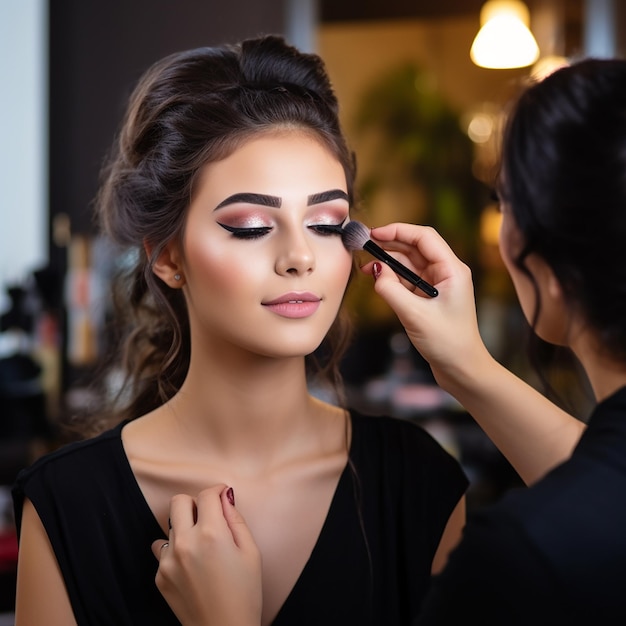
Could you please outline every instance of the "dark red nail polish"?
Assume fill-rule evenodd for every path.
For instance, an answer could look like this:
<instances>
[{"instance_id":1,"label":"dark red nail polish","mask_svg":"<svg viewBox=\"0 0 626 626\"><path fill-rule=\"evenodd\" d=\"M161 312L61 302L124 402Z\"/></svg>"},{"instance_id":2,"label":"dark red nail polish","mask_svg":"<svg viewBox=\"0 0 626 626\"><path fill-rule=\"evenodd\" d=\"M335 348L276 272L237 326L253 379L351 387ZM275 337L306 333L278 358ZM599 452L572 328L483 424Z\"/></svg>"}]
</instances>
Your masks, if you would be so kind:
<instances>
[{"instance_id":1,"label":"dark red nail polish","mask_svg":"<svg viewBox=\"0 0 626 626\"><path fill-rule=\"evenodd\" d=\"M226 492L226 495L228 500L233 507L235 505L235 501L234 492L232 488L233 487L229 487Z\"/></svg>"},{"instance_id":2,"label":"dark red nail polish","mask_svg":"<svg viewBox=\"0 0 626 626\"><path fill-rule=\"evenodd\" d=\"M373 275L375 279L379 278L379 275L380 277L382 271L382 267L380 263L376 262L374 262L373 267Z\"/></svg>"}]
</instances>

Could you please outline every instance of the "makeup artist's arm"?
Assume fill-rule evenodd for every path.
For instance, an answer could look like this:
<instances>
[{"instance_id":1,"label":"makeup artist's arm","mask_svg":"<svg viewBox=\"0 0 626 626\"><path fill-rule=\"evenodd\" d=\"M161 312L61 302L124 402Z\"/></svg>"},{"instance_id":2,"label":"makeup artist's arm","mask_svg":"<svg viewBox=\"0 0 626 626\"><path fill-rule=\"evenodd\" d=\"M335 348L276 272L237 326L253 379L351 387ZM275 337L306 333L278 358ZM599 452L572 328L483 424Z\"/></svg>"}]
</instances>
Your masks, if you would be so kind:
<instances>
[{"instance_id":1,"label":"makeup artist's arm","mask_svg":"<svg viewBox=\"0 0 626 626\"><path fill-rule=\"evenodd\" d=\"M224 484L201 491L196 498L181 494L173 497L170 507L170 528L168 541L158 540L153 543L152 550L159 563L156 580L158 588L183 626L259 626L261 622L262 596L261 556L247 525L229 498L228 490Z\"/></svg>"},{"instance_id":2,"label":"makeup artist's arm","mask_svg":"<svg viewBox=\"0 0 626 626\"><path fill-rule=\"evenodd\" d=\"M438 384L456 398L474 418L527 484L534 482L554 466L569 457L586 425L562 410L533 388L505 368L490 355L479 334L471 271L452 251L445 241L432 228L398 223L372 229L372 239L387 250L398 252L408 259L419 275L438 288L440 294L434 299L409 291L392 271L383 264L375 285L376 292L394 309L414 346L429 363ZM373 263L369 263L363 270L371 272Z\"/></svg>"}]
</instances>

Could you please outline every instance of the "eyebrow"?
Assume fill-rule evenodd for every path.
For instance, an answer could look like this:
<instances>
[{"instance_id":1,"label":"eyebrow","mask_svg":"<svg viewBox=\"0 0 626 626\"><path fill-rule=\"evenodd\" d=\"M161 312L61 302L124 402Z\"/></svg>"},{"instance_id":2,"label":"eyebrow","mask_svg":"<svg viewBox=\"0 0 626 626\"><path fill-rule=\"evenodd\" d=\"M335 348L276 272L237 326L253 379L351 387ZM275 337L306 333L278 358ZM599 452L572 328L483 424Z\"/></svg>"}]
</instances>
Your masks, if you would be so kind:
<instances>
[{"instance_id":1,"label":"eyebrow","mask_svg":"<svg viewBox=\"0 0 626 626\"><path fill-rule=\"evenodd\" d=\"M307 199L307 205L309 206L326 202L331 201L337 199L341 199L345 200L349 202L348 194L344 191L339 189L334 189L332 190L326 191L310 195Z\"/></svg>"},{"instance_id":2,"label":"eyebrow","mask_svg":"<svg viewBox=\"0 0 626 626\"><path fill-rule=\"evenodd\" d=\"M281 198L274 196L264 194L252 193L237 193L228 197L219 203L215 208L215 210L234 203L243 203L261 205L276 208L280 208L282 202Z\"/></svg>"},{"instance_id":3,"label":"eyebrow","mask_svg":"<svg viewBox=\"0 0 626 626\"><path fill-rule=\"evenodd\" d=\"M244 192L234 194L226 198L217 205L214 210L216 210L231 204L240 203L252 204L276 208L281 208L282 200L280 197L256 193ZM348 194L344 191L339 189L334 189L310 195L307 198L307 206L319 204L337 199L342 199L349 202Z\"/></svg>"}]
</instances>

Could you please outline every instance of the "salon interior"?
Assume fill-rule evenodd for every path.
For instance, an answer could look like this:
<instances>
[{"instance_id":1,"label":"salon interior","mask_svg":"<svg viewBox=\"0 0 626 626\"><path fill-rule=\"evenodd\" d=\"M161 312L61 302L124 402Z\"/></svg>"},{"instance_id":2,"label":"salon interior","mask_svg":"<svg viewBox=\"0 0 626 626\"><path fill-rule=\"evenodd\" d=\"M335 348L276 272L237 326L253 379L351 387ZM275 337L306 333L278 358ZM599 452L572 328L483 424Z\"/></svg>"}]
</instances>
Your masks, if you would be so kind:
<instances>
[{"instance_id":1,"label":"salon interior","mask_svg":"<svg viewBox=\"0 0 626 626\"><path fill-rule=\"evenodd\" d=\"M4 95L0 104L2 197L0 207L0 626L13 625L17 543L9 488L20 469L74 437L66 424L90 402L88 382L102 355L108 310L107 285L117 261L94 229L91 206L97 188L99 167L121 117L124 101L139 74L153 61L176 50L237 40L264 32L281 33L300 48L322 54L338 95L344 128L359 160L360 220L371 225L400 221L432 224L443 234L460 257L473 268L481 334L495 357L532 384L538 384L522 349L527 329L497 249L499 214L490 194L505 103L522 81L540 77L573 59L589 56L618 57L626 54L626 3L616 0L237 0L225 3L212 0L24 0L0 3L0 64ZM420 422L458 458L469 476L468 508L484 506L521 481L463 408L437 386L426 364L411 346L390 309L374 294L369 280L357 280L346 298L357 330L342 366L351 405ZM546 347L544 356L571 411L584 421L589 409L589 396L575 364Z\"/></svg>"}]
</instances>

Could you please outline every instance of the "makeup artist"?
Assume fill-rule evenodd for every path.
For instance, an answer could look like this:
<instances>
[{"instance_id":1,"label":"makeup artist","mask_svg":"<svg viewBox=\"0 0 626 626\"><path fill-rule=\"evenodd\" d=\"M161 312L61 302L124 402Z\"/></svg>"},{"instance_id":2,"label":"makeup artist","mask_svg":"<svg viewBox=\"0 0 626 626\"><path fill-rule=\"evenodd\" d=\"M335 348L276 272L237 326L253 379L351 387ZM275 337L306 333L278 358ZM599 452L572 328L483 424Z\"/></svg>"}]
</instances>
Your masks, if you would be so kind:
<instances>
[{"instance_id":1,"label":"makeup artist","mask_svg":"<svg viewBox=\"0 0 626 626\"><path fill-rule=\"evenodd\" d=\"M436 578L416 626L455 624L472 619L482 624L590 626L626 624L626 285L626 60L585 60L559 70L527 89L514 104L506 122L497 189L501 211L500 250L525 316L537 338L569 349L583 368L597 403L584 425L566 417L498 364L488 353L478 334L470 273L435 232L413 226L393 225L374 231L379 244L407 250L415 264L433 280L441 293L435 301L411 297L382 266L374 289L395 309L415 346L431 364L438 383L454 395L481 424L487 411L501 418L487 433L500 448L521 469L548 445L564 460L546 473L524 472L531 486L515 490L468 521L462 541L442 574ZM530 424L524 450L513 451L506 442L508 426L518 413Z\"/></svg>"},{"instance_id":2,"label":"makeup artist","mask_svg":"<svg viewBox=\"0 0 626 626\"><path fill-rule=\"evenodd\" d=\"M478 329L471 272L432 228L396 223L372 230L372 239L410 265L440 291L436 299L410 292L391 269L376 260L362 269L375 275L375 290L394 308L416 348L429 362L439 384L455 396L476 419L530 485L507 493L495 504L474 513L442 573L436 575L414 626L451 625L474 622L484 625L622 625L626 623L626 262L626 60L585 60L559 70L525 90L509 110L497 187L502 214L500 249L524 313L537 338L570 349L583 367L597 402L586 426L501 366L486 350ZM230 602L246 603L248 591L229 577L227 594ZM241 530L242 520L231 522L227 508L227 529L217 543L229 545ZM228 621L228 611L224 622L212 621L208 613L203 626L222 623L234 626L256 626L260 621ZM218 587L221 581L206 567L205 588ZM182 575L186 568L168 561L173 579ZM182 587L170 593L170 601L181 601L186 592ZM226 606L213 604L214 615ZM212 560L213 573L220 566Z\"/></svg>"}]
</instances>

